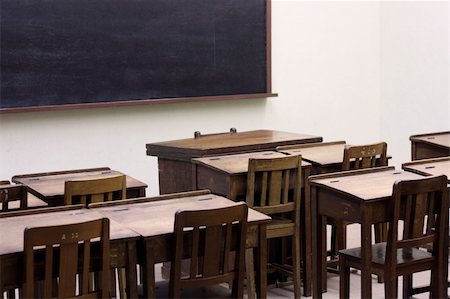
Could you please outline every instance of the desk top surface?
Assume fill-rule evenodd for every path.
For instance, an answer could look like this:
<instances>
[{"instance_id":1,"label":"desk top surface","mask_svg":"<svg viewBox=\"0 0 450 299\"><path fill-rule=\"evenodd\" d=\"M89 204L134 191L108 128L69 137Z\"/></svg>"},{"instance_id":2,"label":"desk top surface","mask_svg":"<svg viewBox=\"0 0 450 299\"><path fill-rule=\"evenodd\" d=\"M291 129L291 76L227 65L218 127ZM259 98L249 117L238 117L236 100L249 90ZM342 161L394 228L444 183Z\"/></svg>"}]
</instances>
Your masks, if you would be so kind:
<instances>
[{"instance_id":1,"label":"desk top surface","mask_svg":"<svg viewBox=\"0 0 450 299\"><path fill-rule=\"evenodd\" d=\"M338 141L336 142L328 142L320 143L306 144L290 148L290 146L283 147L277 148L278 151L289 154L302 154L302 159L316 165L323 166L342 164L343 162L343 157L344 149L346 144L345 141Z\"/></svg>"},{"instance_id":2,"label":"desk top surface","mask_svg":"<svg viewBox=\"0 0 450 299\"><path fill-rule=\"evenodd\" d=\"M173 233L174 225L175 213L180 210L194 210L218 208L233 206L237 203L223 197L211 194L204 194L206 195L193 196L178 198L139 203L109 206L100 207L91 209L97 211L101 214L110 219L115 220L137 232L144 237L154 237ZM257 223L270 221L268 220L272 219L268 216L251 209L248 209L248 223Z\"/></svg>"},{"instance_id":3,"label":"desk top surface","mask_svg":"<svg viewBox=\"0 0 450 299\"><path fill-rule=\"evenodd\" d=\"M450 132L438 132L440 133L435 133L416 135L411 136L410 139L411 141L421 143L425 143L442 147L446 148L450 148Z\"/></svg>"},{"instance_id":4,"label":"desk top surface","mask_svg":"<svg viewBox=\"0 0 450 299\"><path fill-rule=\"evenodd\" d=\"M343 172L332 174L314 176L310 177L311 186L319 186L348 196L366 201L368 200L383 199L391 196L394 183L398 180L407 180L424 178L423 176L418 174L401 170L397 170L393 167L381 167L371 169L356 171Z\"/></svg>"},{"instance_id":5,"label":"desk top surface","mask_svg":"<svg viewBox=\"0 0 450 299\"><path fill-rule=\"evenodd\" d=\"M87 169L68 171L35 174L19 175L13 177L12 180L17 183L20 183L27 186L31 192L41 199L58 196L64 196L65 181L69 180L105 178L111 176L121 175L124 173L106 168ZM126 175L126 188L147 188L146 184Z\"/></svg>"},{"instance_id":6,"label":"desk top surface","mask_svg":"<svg viewBox=\"0 0 450 299\"><path fill-rule=\"evenodd\" d=\"M234 175L239 174L244 174L248 172L248 164L250 158L264 159L265 158L269 159L282 157L286 157L287 155L283 153L272 151L264 151L260 152L257 152L238 154L218 156L212 156L201 158L192 159L193 163L217 170L225 173ZM302 167L306 167L310 166L310 163L302 161Z\"/></svg>"},{"instance_id":7,"label":"desk top surface","mask_svg":"<svg viewBox=\"0 0 450 299\"><path fill-rule=\"evenodd\" d=\"M147 155L160 156L176 156L176 154L193 157L200 157L209 154L217 154L229 152L265 150L273 149L280 145L315 142L322 142L322 137L313 135L267 130L257 130L251 131L200 136L201 137L162 142L147 144Z\"/></svg>"},{"instance_id":8,"label":"desk top surface","mask_svg":"<svg viewBox=\"0 0 450 299\"><path fill-rule=\"evenodd\" d=\"M0 225L1 229L0 238L0 255L11 253L22 252L23 250L23 241L25 227L34 227L60 225L76 223L94 220L105 217L96 211L83 208L79 209L54 212L33 214L29 215L0 218ZM112 240L134 238L140 237L137 233L115 221L110 219L110 239Z\"/></svg>"},{"instance_id":9,"label":"desk top surface","mask_svg":"<svg viewBox=\"0 0 450 299\"><path fill-rule=\"evenodd\" d=\"M414 172L425 176L432 175L446 175L450 183L450 157L444 157L442 158L436 158L430 159L418 160L411 162L405 163L401 166L404 170Z\"/></svg>"}]
</instances>

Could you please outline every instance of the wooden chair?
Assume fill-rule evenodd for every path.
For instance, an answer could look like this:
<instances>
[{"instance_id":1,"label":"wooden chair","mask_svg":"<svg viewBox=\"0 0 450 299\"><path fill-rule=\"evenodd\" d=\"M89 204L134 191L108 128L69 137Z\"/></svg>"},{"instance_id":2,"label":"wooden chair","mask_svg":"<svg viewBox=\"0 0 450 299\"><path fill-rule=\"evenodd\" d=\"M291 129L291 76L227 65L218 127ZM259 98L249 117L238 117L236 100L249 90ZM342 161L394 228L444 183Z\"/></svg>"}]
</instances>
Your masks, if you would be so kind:
<instances>
[{"instance_id":1,"label":"wooden chair","mask_svg":"<svg viewBox=\"0 0 450 299\"><path fill-rule=\"evenodd\" d=\"M372 272L385 277L385 298L397 298L397 276L403 276L403 297L408 298L413 295L411 281L413 273L427 270L431 270L431 298L446 298L446 277L448 263L446 254L448 231L448 199L447 180L446 176L441 176L407 181L399 181L394 184L392 196L387 210L390 214L388 237L387 243L377 243L372 246ZM340 298L349 298L349 289L350 267L361 269L361 248L340 250L339 258L340 262ZM398 223L402 218L404 222L402 238L398 241L399 231ZM432 253L417 248L432 243Z\"/></svg>"},{"instance_id":2,"label":"wooden chair","mask_svg":"<svg viewBox=\"0 0 450 299\"><path fill-rule=\"evenodd\" d=\"M113 198L113 192L120 191L120 199L126 199L126 175L121 175L104 178L65 181L65 186L64 199L65 205L72 205L74 197L80 197L80 202L86 206L90 203L107 201L111 201Z\"/></svg>"},{"instance_id":3,"label":"wooden chair","mask_svg":"<svg viewBox=\"0 0 450 299\"><path fill-rule=\"evenodd\" d=\"M295 298L301 298L300 283L300 217L301 195L301 156L287 156L282 158L262 159L250 159L248 168L247 191L246 199L249 207L272 217L272 221L267 225L267 239L287 237L292 237L292 265L286 265L284 260L281 265L273 263L268 266L274 270L284 275L293 276ZM293 187L291 187L291 177L293 182Z\"/></svg>"},{"instance_id":4,"label":"wooden chair","mask_svg":"<svg viewBox=\"0 0 450 299\"><path fill-rule=\"evenodd\" d=\"M5 184L0 184L0 192L1 212L5 212L13 210L22 210L27 209L28 205L28 192L26 186L22 185L16 185L6 184L7 181L4 180ZM18 208L11 208L9 204L13 202L19 202Z\"/></svg>"},{"instance_id":5,"label":"wooden chair","mask_svg":"<svg viewBox=\"0 0 450 299\"><path fill-rule=\"evenodd\" d=\"M44 267L43 288L43 297L71 298L75 297L86 298L109 298L109 292L109 218L74 224L55 226L27 228L24 233L24 255L25 275L24 298L36 298L39 294L35 290L35 281L42 278L35 277L35 267ZM91 267L92 263L91 240L100 237L100 247L101 273L100 280L91 285ZM57 294L53 294L55 285L55 277L57 277ZM46 258L43 266L37 256ZM54 263L58 264L58 272L54 273L55 267Z\"/></svg>"},{"instance_id":6,"label":"wooden chair","mask_svg":"<svg viewBox=\"0 0 450 299\"><path fill-rule=\"evenodd\" d=\"M243 298L244 263L247 228L247 218L248 208L244 202L236 206L211 210L181 211L177 212L175 216L174 230L175 234L174 259L172 263L170 272L169 293L169 298L180 298L182 288L198 288L226 282L232 282L232 298ZM184 251L189 244L193 245L187 257L191 257L190 264L190 272L187 277L182 277L181 268L182 259L186 257ZM192 242L185 240L186 228L192 229ZM230 268L231 251L235 252L234 268Z\"/></svg>"},{"instance_id":7,"label":"wooden chair","mask_svg":"<svg viewBox=\"0 0 450 299\"><path fill-rule=\"evenodd\" d=\"M342 168L343 171L369 168L387 166L388 162L387 157L387 143L383 142L374 144L354 146L346 145L344 149L344 154ZM339 250L346 248L346 226L349 222L336 221L329 218L328 223L332 225L331 244L331 254L332 258L337 256ZM386 240L387 228L386 224L375 224L375 239L377 243L381 242Z\"/></svg>"}]
</instances>

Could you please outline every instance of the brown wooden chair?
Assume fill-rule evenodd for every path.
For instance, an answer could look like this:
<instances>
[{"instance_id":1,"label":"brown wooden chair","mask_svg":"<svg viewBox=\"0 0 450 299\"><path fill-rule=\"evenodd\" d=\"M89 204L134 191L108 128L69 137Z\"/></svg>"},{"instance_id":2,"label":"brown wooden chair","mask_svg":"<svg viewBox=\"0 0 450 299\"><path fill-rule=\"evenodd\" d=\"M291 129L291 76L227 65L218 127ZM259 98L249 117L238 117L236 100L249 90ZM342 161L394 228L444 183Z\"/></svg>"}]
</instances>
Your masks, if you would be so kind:
<instances>
[{"instance_id":1,"label":"brown wooden chair","mask_svg":"<svg viewBox=\"0 0 450 299\"><path fill-rule=\"evenodd\" d=\"M59 298L71 298L75 297L86 298L109 298L109 255L109 218L74 224L55 226L27 228L24 233L24 255L25 275L24 298L35 298L40 294L35 292L35 281L43 278L43 297L48 298L57 296ZM100 238L99 244L101 271L100 279L91 284L92 257L96 254L91 251L91 240ZM44 267L44 277L35 277L36 267ZM55 286L55 276L57 279L57 294L53 294ZM44 257L45 261L42 266L40 258Z\"/></svg>"},{"instance_id":2,"label":"brown wooden chair","mask_svg":"<svg viewBox=\"0 0 450 299\"><path fill-rule=\"evenodd\" d=\"M91 203L98 202L109 201L113 200L113 192L120 192L120 199L126 199L126 175L121 175L104 178L90 179L74 180L66 181L65 186L64 199L65 205L72 205L74 202L74 197L80 197L80 202L86 206Z\"/></svg>"},{"instance_id":3,"label":"brown wooden chair","mask_svg":"<svg viewBox=\"0 0 450 299\"><path fill-rule=\"evenodd\" d=\"M226 282L232 282L232 298L242 298L245 268L244 261L247 230L247 218L248 208L244 202L235 206L210 210L180 211L176 213L174 227L175 237L174 256L170 271L169 298L180 298L182 288L198 288ZM190 264L190 272L186 277L182 277L181 268L182 258L191 257ZM235 251L235 258L234 267L230 267L231 251ZM192 230L192 239L186 240L186 228ZM192 243L191 249L187 254L183 251Z\"/></svg>"},{"instance_id":4,"label":"brown wooden chair","mask_svg":"<svg viewBox=\"0 0 450 299\"><path fill-rule=\"evenodd\" d=\"M5 184L0 184L0 194L1 212L5 212L13 210L20 210L27 209L28 205L28 192L26 186L22 185L16 185L6 184L7 181L4 180ZM19 202L18 208L11 208L9 204L13 202Z\"/></svg>"},{"instance_id":5,"label":"brown wooden chair","mask_svg":"<svg viewBox=\"0 0 450 299\"><path fill-rule=\"evenodd\" d=\"M411 286L412 273L428 270L431 270L431 298L446 298L447 277L446 272L448 264L446 251L448 234L448 193L446 176L441 176L407 181L399 181L394 184L392 196L387 210L390 214L388 237L387 243L379 243L372 245L372 272L385 278L385 298L397 298L397 276L403 276L403 298L412 297ZM349 298L349 289L350 267L361 269L361 248L340 250L339 258L340 262L340 298ZM418 248L432 243L432 251L428 252ZM399 220L403 220L403 234L399 234ZM399 235L403 235L400 241Z\"/></svg>"},{"instance_id":6,"label":"brown wooden chair","mask_svg":"<svg viewBox=\"0 0 450 299\"><path fill-rule=\"evenodd\" d=\"M388 165L387 154L387 143L383 142L374 144L354 146L350 145L346 145L344 149L344 154L342 168L343 171L354 170L377 167L386 166ZM332 258L338 255L339 250L346 248L346 226L349 222L336 221L329 218L328 223L332 225L331 244L331 254ZM375 238L376 242L386 241L387 228L386 224L375 224Z\"/></svg>"},{"instance_id":7,"label":"brown wooden chair","mask_svg":"<svg viewBox=\"0 0 450 299\"><path fill-rule=\"evenodd\" d=\"M284 275L293 276L294 290L294 294L295 298L301 298L300 283L301 276L300 271L300 218L301 196L301 156L286 156L286 157L267 159L250 159L249 162L247 184L247 192L246 199L249 207L272 217L272 221L267 225L267 239L288 237L292 237L292 265L286 265L284 260L281 264L270 263L270 268Z\"/></svg>"}]
</instances>

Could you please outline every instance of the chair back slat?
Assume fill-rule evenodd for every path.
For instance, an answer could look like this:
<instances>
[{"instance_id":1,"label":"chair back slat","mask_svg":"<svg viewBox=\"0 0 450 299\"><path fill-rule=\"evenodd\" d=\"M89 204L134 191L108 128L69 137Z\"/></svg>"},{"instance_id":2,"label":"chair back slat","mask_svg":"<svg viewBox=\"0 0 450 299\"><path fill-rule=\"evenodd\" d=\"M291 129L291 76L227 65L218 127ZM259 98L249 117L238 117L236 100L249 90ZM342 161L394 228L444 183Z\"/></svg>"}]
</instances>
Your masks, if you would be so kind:
<instances>
[{"instance_id":1,"label":"chair back slat","mask_svg":"<svg viewBox=\"0 0 450 299\"><path fill-rule=\"evenodd\" d=\"M287 204L289 200L289 193L290 175L290 170L285 170L283 173L283 184L282 193L283 191L282 198L282 204Z\"/></svg>"},{"instance_id":2,"label":"chair back slat","mask_svg":"<svg viewBox=\"0 0 450 299\"><path fill-rule=\"evenodd\" d=\"M24 297L29 298L37 297L39 294L35 293L35 281L39 278L35 276L36 267L39 267L40 261L36 258L41 255L41 247L45 247L44 276L44 289L43 296L47 298L54 297L53 290L55 283L57 283L57 298L70 298L78 296L85 298L109 297L109 219L105 218L96 220L80 223L65 225L44 227L28 228L24 230L25 277ZM101 257L101 269L94 269L102 273L99 281L94 282L96 290L91 293L88 284L89 274L92 269L89 269L92 249L90 240L96 239L100 237L99 245L100 251L97 255ZM55 273L52 271L57 268L59 270ZM79 259L84 259L80 264ZM59 255L59 259L54 258ZM80 265L83 269L79 269ZM81 280L77 280L79 276ZM81 256L78 255L82 252Z\"/></svg>"},{"instance_id":3,"label":"chair back slat","mask_svg":"<svg viewBox=\"0 0 450 299\"><path fill-rule=\"evenodd\" d=\"M170 292L169 296L178 298L182 288L196 287L225 282L233 280L233 297L243 298L244 258L247 229L247 206L245 202L231 207L205 210L189 211L180 211L176 213L174 226L175 238L175 249L174 258L172 262L170 284L169 288ZM191 261L189 277L181 277L181 259L186 256L192 257ZM235 260L234 267L230 270L229 263L229 258L231 251L235 252ZM189 241L192 240L192 245L188 253L184 252ZM202 266L198 267L199 261Z\"/></svg>"},{"instance_id":4,"label":"chair back slat","mask_svg":"<svg viewBox=\"0 0 450 299\"><path fill-rule=\"evenodd\" d=\"M378 166L387 166L387 145L384 141L380 143L372 144L369 145L353 146L346 145L344 149L344 154L342 168L344 170L355 170L359 169L372 168Z\"/></svg>"},{"instance_id":5,"label":"chair back slat","mask_svg":"<svg viewBox=\"0 0 450 299\"><path fill-rule=\"evenodd\" d=\"M80 197L81 203L87 206L91 203L109 201L113 200L113 192L120 192L120 199L126 199L126 175L120 175L105 178L78 180L65 181L65 188L64 197L65 205L69 205L73 204L74 197Z\"/></svg>"}]
</instances>

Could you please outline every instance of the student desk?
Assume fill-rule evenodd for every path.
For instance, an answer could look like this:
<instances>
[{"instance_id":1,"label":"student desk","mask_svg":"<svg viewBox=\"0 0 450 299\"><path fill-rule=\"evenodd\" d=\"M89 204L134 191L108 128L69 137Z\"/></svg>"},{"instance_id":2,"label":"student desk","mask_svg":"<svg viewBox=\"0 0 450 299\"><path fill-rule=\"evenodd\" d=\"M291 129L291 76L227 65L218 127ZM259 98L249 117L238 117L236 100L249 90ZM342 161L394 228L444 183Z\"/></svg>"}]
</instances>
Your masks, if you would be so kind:
<instances>
[{"instance_id":1,"label":"student desk","mask_svg":"<svg viewBox=\"0 0 450 299\"><path fill-rule=\"evenodd\" d=\"M407 171L413 172L422 175L426 176L437 175L446 175L450 184L450 157L441 157L443 158L438 158L419 160L402 164L402 168Z\"/></svg>"},{"instance_id":2,"label":"student desk","mask_svg":"<svg viewBox=\"0 0 450 299\"><path fill-rule=\"evenodd\" d=\"M213 193L224 196L235 201L240 200L245 201L247 180L248 164L250 158L270 158L285 157L285 154L273 151L264 151L260 152L256 152L236 154L220 156L214 156L192 159L193 189L209 189ZM311 222L309 192L308 188L304 188L304 195L302 202L302 239L302 251L305 270L303 275L304 285L304 293L310 295L311 275ZM305 183L310 173L310 163L302 161L302 185L305 187Z\"/></svg>"},{"instance_id":3,"label":"student desk","mask_svg":"<svg viewBox=\"0 0 450 299\"><path fill-rule=\"evenodd\" d=\"M195 210L225 207L235 205L233 201L213 194L197 192L190 195L183 196L182 194L157 197L153 199L138 199L139 203L132 199L114 203L103 203L93 204L91 208L110 219L118 222L138 233L143 237L144 242L140 248L143 253L140 256L144 274L144 298L155 298L155 278L154 267L156 263L171 261L173 250L173 234L175 214L178 210ZM248 217L247 248L257 248L257 258L256 267L258 271L257 280L259 288L258 297L266 298L266 283L266 262L266 226L271 218L249 208ZM129 200L130 204L124 204Z\"/></svg>"},{"instance_id":4,"label":"student desk","mask_svg":"<svg viewBox=\"0 0 450 299\"><path fill-rule=\"evenodd\" d=\"M312 164L311 170L311 174L318 174L341 171L343 161L344 149L346 145L346 141L334 141L336 142L312 143L299 145L281 146L276 148L277 151L292 155L302 155L302 160L306 161Z\"/></svg>"},{"instance_id":5,"label":"student desk","mask_svg":"<svg viewBox=\"0 0 450 299\"><path fill-rule=\"evenodd\" d=\"M27 197L27 209L40 208L47 207L48 205L47 203L38 198L32 194L28 192ZM18 210L20 207L20 202L19 200L15 200L8 203L8 208L11 210ZM15 184L3 184L1 185L0 186L0 192L2 192L2 189L7 189L7 188L15 186ZM0 210L1 212L1 207Z\"/></svg>"},{"instance_id":6,"label":"student desk","mask_svg":"<svg viewBox=\"0 0 450 299\"><path fill-rule=\"evenodd\" d=\"M21 175L17 175L12 178L13 182L25 185L31 193L40 199L46 202L51 206L64 205L64 195L65 181L76 179L90 179L99 178L117 175L121 175L122 173L106 167L102 168L98 168L74 170L57 172L41 173ZM126 175L127 194L126 198L136 197L141 197L145 196L146 184Z\"/></svg>"},{"instance_id":7,"label":"student desk","mask_svg":"<svg viewBox=\"0 0 450 299\"><path fill-rule=\"evenodd\" d=\"M371 224L389 221L387 208L388 200L391 196L394 182L398 180L421 178L419 174L394 169L394 167L381 167L369 169L321 175L310 177L313 226L313 278L313 292L314 298L322 298L322 290L326 291L326 216L341 220L345 220L361 224L361 242L363 262L363 269L361 273L361 298L371 298L372 278L370 273L371 247Z\"/></svg>"},{"instance_id":8,"label":"student desk","mask_svg":"<svg viewBox=\"0 0 450 299\"><path fill-rule=\"evenodd\" d=\"M411 146L411 152L412 160L417 160L431 158L439 157L450 156L450 131L446 132L432 133L428 134L414 135L410 136Z\"/></svg>"},{"instance_id":9,"label":"student desk","mask_svg":"<svg viewBox=\"0 0 450 299\"><path fill-rule=\"evenodd\" d=\"M37 210L31 210L29 215L6 217L4 213L0 218L0 225L1 229L0 238L0 291L2 292L11 286L19 287L23 282L23 258L24 228L29 227L59 225L88 221L98 219L104 217L100 213L83 208L81 205L60 207L43 210L39 214ZM128 297L137 298L136 267L136 241L139 235L133 231L123 226L117 222L111 219L110 224L110 258L111 268L120 268L124 267L135 271L126 271L128 274L128 281L130 285Z\"/></svg>"},{"instance_id":10,"label":"student desk","mask_svg":"<svg viewBox=\"0 0 450 299\"><path fill-rule=\"evenodd\" d=\"M315 142L321 142L323 137L310 135L268 130L257 130L253 131L207 135L193 138L156 143L146 145L147 151L147 155L158 157L159 179L160 194L193 190L191 159L203 157L211 155L221 155L235 153L274 150L277 146Z\"/></svg>"}]
</instances>

